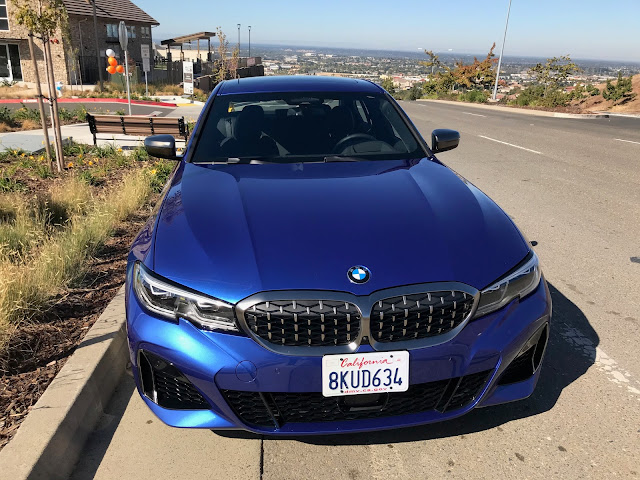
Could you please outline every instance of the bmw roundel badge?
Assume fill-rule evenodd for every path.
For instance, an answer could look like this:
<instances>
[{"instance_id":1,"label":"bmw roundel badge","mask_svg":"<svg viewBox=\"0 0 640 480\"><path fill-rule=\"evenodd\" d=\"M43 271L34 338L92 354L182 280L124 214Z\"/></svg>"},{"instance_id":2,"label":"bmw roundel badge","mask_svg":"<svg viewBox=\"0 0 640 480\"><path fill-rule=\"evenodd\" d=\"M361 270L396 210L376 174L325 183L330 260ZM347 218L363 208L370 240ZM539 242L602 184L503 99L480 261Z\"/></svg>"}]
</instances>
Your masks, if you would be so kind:
<instances>
[{"instance_id":1,"label":"bmw roundel badge","mask_svg":"<svg viewBox=\"0 0 640 480\"><path fill-rule=\"evenodd\" d=\"M371 277L371 273L367 267L361 266L354 266L349 269L348 274L348 278L352 283L359 284L363 284L369 281L370 277Z\"/></svg>"}]
</instances>

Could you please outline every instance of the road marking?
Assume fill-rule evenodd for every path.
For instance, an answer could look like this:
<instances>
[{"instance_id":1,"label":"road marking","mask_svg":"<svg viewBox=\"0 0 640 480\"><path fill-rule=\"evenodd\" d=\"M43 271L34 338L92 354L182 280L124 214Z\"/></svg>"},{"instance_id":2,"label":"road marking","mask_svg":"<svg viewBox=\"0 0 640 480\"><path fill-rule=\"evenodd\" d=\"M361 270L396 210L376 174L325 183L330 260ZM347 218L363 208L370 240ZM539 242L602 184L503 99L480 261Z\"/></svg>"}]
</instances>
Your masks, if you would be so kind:
<instances>
[{"instance_id":1,"label":"road marking","mask_svg":"<svg viewBox=\"0 0 640 480\"><path fill-rule=\"evenodd\" d=\"M464 114L476 116L481 117L485 117L486 119L486 115L479 114L468 112L461 112Z\"/></svg>"},{"instance_id":2,"label":"road marking","mask_svg":"<svg viewBox=\"0 0 640 480\"><path fill-rule=\"evenodd\" d=\"M563 322L559 322L556 326L559 330L560 335L571 345L578 350L580 354L592 361L598 370L602 372L607 376L608 380L620 387L626 387L628 394L636 395L640 401L640 382L632 378L631 374L627 371L621 368L617 362L606 354L601 348L597 346L577 329Z\"/></svg>"},{"instance_id":3,"label":"road marking","mask_svg":"<svg viewBox=\"0 0 640 480\"><path fill-rule=\"evenodd\" d=\"M640 142L633 141L621 139L616 138L615 140L618 141L630 143L636 144L640 145Z\"/></svg>"},{"instance_id":4,"label":"road marking","mask_svg":"<svg viewBox=\"0 0 640 480\"><path fill-rule=\"evenodd\" d=\"M492 141L502 144L506 145L533 153L540 155L544 155L542 154L544 153L530 149L520 146L505 142L495 139L481 135L479 135L479 137Z\"/></svg>"}]
</instances>

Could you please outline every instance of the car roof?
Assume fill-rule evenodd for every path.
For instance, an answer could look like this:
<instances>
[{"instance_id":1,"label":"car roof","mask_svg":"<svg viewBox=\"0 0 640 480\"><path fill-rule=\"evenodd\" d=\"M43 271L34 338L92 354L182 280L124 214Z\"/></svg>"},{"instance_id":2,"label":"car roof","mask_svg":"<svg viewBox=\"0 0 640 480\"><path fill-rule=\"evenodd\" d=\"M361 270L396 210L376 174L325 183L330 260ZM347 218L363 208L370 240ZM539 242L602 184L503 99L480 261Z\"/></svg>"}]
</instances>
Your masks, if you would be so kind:
<instances>
[{"instance_id":1,"label":"car roof","mask_svg":"<svg viewBox=\"0 0 640 480\"><path fill-rule=\"evenodd\" d=\"M301 92L347 92L370 93L380 93L382 89L370 81L338 77L334 77L303 75L293 76L252 77L225 81L221 86L218 95L262 93Z\"/></svg>"}]
</instances>

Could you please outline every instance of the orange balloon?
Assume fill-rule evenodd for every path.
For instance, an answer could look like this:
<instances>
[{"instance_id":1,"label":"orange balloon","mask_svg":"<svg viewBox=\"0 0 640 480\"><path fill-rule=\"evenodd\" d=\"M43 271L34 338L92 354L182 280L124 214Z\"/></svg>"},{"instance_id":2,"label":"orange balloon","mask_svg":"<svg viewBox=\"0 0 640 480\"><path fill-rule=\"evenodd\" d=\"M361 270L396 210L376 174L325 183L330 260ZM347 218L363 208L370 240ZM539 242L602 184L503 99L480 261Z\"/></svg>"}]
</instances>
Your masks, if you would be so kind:
<instances>
[{"instance_id":1,"label":"orange balloon","mask_svg":"<svg viewBox=\"0 0 640 480\"><path fill-rule=\"evenodd\" d=\"M123 74L125 71L125 70L124 66L120 65L119 64L116 68L117 73Z\"/></svg>"},{"instance_id":2,"label":"orange balloon","mask_svg":"<svg viewBox=\"0 0 640 480\"><path fill-rule=\"evenodd\" d=\"M114 67L118 65L118 62L116 58L110 57L109 56L108 61L109 65Z\"/></svg>"},{"instance_id":3,"label":"orange balloon","mask_svg":"<svg viewBox=\"0 0 640 480\"><path fill-rule=\"evenodd\" d=\"M116 67L112 66L110 66L106 69L109 74L115 74L116 72Z\"/></svg>"}]
</instances>

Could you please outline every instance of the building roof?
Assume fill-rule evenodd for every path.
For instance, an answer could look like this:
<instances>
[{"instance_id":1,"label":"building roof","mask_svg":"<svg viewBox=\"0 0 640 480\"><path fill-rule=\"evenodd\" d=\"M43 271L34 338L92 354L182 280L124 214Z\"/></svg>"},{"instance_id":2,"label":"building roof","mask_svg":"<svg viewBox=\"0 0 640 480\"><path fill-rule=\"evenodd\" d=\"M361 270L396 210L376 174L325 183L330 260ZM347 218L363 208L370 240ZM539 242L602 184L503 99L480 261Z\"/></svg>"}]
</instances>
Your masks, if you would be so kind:
<instances>
[{"instance_id":1,"label":"building roof","mask_svg":"<svg viewBox=\"0 0 640 480\"><path fill-rule=\"evenodd\" d=\"M96 16L100 18L106 18L119 21L121 20L140 23L148 23L154 25L160 25L157 21L129 0L63 0L65 6L69 15L73 15L93 17L93 1L96 1Z\"/></svg>"},{"instance_id":2,"label":"building roof","mask_svg":"<svg viewBox=\"0 0 640 480\"><path fill-rule=\"evenodd\" d=\"M213 32L199 32L197 33L191 34L172 38L172 39L163 40L161 43L163 45L175 46L179 46L185 43L188 43L194 40L207 40L217 35Z\"/></svg>"},{"instance_id":3,"label":"building roof","mask_svg":"<svg viewBox=\"0 0 640 480\"><path fill-rule=\"evenodd\" d=\"M369 81L338 77L327 77L303 75L293 76L253 77L225 81L217 95L277 92L348 92L381 93L380 87Z\"/></svg>"}]
</instances>

